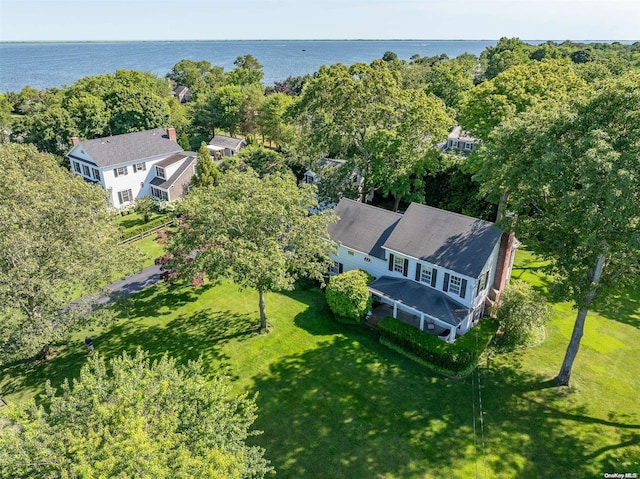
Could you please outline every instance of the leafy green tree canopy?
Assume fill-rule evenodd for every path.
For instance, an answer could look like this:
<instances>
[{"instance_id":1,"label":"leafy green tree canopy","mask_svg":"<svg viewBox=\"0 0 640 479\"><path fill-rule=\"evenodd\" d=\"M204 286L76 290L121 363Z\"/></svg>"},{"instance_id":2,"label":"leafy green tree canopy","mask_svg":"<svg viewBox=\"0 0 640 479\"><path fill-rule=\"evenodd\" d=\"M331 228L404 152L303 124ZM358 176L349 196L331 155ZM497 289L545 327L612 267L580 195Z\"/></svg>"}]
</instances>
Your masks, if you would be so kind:
<instances>
[{"instance_id":1,"label":"leafy green tree canopy","mask_svg":"<svg viewBox=\"0 0 640 479\"><path fill-rule=\"evenodd\" d=\"M512 67L518 65L526 64L530 62L529 54L533 47L517 38L513 38L501 37L495 46L489 47L482 52L481 57L481 61L486 64L485 75L489 80Z\"/></svg>"},{"instance_id":2,"label":"leafy green tree canopy","mask_svg":"<svg viewBox=\"0 0 640 479\"><path fill-rule=\"evenodd\" d=\"M321 281L330 264L327 224L335 219L332 211L315 214L309 214L318 208L314 188L298 187L293 175L267 175L261 179L254 171L241 172L230 170L222 178L219 185L214 188L197 188L179 205L179 212L184 218L169 247L169 252L174 258L170 266L182 276L190 279L204 273L209 280L229 279L241 287L255 288L259 294L260 328L265 329L267 324L263 297L268 291L291 290L297 277L308 277Z\"/></svg>"},{"instance_id":3,"label":"leafy green tree canopy","mask_svg":"<svg viewBox=\"0 0 640 479\"><path fill-rule=\"evenodd\" d=\"M38 153L33 146L9 144L0 146L0 223L4 226L0 238L0 362L31 356L43 347L62 338L80 319L71 311L64 312L62 308L67 305L81 292L89 293L107 283L116 273L125 274L135 255L127 254L128 248L117 245L120 233L112 224L104 189L91 185L59 166L58 161L50 155Z\"/></svg>"},{"instance_id":4,"label":"leafy green tree canopy","mask_svg":"<svg viewBox=\"0 0 640 479\"><path fill-rule=\"evenodd\" d=\"M526 65L515 66L500 74L490 81L485 81L468 92L460 107L460 121L464 128L485 141L493 129L503 121L523 112L534 104L547 103L549 108L554 108L556 104L561 103L573 96L583 93L587 88L587 83L576 74L571 64L566 59L557 61L536 62Z\"/></svg>"},{"instance_id":5,"label":"leafy green tree canopy","mask_svg":"<svg viewBox=\"0 0 640 479\"><path fill-rule=\"evenodd\" d=\"M559 384L568 385L572 366L579 347L587 312L592 303L604 299L627 280L637 279L640 262L640 184L640 102L640 75L633 74L603 83L596 93L586 98L576 97L574 101L553 111L540 108L529 111L520 118L506 124L495 131L483 154L483 192L503 191L508 194L506 209L519 215L514 227L518 236L535 252L551 262L550 270L554 275L557 295L573 301L578 309L578 315L565 360L557 379ZM514 145L518 145L518 154L513 154Z\"/></svg>"},{"instance_id":6,"label":"leafy green tree canopy","mask_svg":"<svg viewBox=\"0 0 640 479\"><path fill-rule=\"evenodd\" d=\"M30 404L10 408L1 414L12 421L12 426L0 428L0 476L5 477L38 478L49 477L174 478L239 478L244 477L261 478L272 471L260 447L246 445L247 438L260 433L250 428L257 417L255 401L244 396L230 397L228 382L222 376L209 381L205 378L200 360L181 367L166 356L151 362L148 355L139 350L134 357L124 354L111 360L108 367L97 353L82 368L79 379L64 383L59 394L49 384L46 391L47 409Z\"/></svg>"}]
</instances>

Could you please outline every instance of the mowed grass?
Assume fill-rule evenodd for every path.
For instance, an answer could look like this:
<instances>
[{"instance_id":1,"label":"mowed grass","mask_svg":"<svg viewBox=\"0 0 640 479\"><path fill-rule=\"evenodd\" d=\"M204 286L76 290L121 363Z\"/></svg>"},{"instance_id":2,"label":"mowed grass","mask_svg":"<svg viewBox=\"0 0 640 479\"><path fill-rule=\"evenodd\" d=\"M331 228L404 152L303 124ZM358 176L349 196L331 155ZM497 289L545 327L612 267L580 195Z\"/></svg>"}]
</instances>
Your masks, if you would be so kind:
<instances>
[{"instance_id":1,"label":"mowed grass","mask_svg":"<svg viewBox=\"0 0 640 479\"><path fill-rule=\"evenodd\" d=\"M511 354L484 357L480 369L468 379L456 380L440 377L378 344L375 333L361 326L347 326L334 321L319 290L267 295L267 311L272 330L269 334L255 334L251 327L258 322L257 294L230 284L196 289L159 284L116 306L119 321L108 328L83 331L59 348L54 360L38 366L17 365L4 371L0 386L1 395L10 402L38 396L48 378L57 386L67 377L76 377L87 356L82 341L86 333L93 336L98 353L110 357L141 347L157 358L166 351L181 361L202 357L210 375L228 374L236 392L258 393L259 418L256 427L265 433L251 440L265 448L280 477L289 478L520 478L601 477L606 472L640 472L640 413L639 409L640 335L638 328L640 287L628 291L612 311L589 315L585 335L574 368L571 388L555 388L551 381L561 364L575 314L567 304L554 304L554 316L547 329L547 341L535 348ZM521 250L514 275L544 289L545 285L539 262Z\"/></svg>"}]
</instances>

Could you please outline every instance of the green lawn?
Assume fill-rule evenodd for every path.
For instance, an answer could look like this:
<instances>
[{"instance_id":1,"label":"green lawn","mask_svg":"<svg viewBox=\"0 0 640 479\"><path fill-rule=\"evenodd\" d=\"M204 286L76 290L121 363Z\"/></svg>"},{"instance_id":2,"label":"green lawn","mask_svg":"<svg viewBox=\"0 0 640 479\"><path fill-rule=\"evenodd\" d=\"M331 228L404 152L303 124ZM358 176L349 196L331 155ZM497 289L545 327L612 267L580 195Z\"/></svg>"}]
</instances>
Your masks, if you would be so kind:
<instances>
[{"instance_id":1,"label":"green lawn","mask_svg":"<svg viewBox=\"0 0 640 479\"><path fill-rule=\"evenodd\" d=\"M120 320L112 327L80 332L49 363L38 366L15 366L2 372L0 392L7 401L18 401L39 395L47 378L58 386L65 377L75 377L86 356L82 338L91 333L99 353L109 357L140 346L156 356L166 351L183 361L202 355L212 375L224 372L232 378L235 390L258 394L259 413L257 427L265 432L256 438L282 478L441 478L518 478L601 477L604 472L640 472L640 412L638 408L640 360L639 307L640 287L629 292L611 313L590 314L570 388L557 389L549 382L560 366L575 313L565 304L556 304L545 342L534 349L484 359L479 373L463 380L447 379L434 374L378 344L374 333L362 327L343 325L332 320L321 293L315 290L267 295L267 311L273 330L268 334L254 334L251 328L258 320L257 294L228 284L195 290L160 284L117 306ZM524 251L518 253L515 275L544 288L538 263ZM479 422L479 388L484 422Z\"/></svg>"}]
</instances>

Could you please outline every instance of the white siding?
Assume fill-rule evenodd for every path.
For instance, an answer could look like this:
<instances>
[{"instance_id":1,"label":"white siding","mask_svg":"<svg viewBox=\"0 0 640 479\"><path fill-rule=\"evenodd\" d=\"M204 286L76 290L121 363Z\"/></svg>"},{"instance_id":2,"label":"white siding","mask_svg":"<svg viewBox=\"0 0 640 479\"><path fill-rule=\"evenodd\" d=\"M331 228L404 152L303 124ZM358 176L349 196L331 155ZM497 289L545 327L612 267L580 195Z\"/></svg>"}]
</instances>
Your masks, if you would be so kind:
<instances>
[{"instance_id":1,"label":"white siding","mask_svg":"<svg viewBox=\"0 0 640 479\"><path fill-rule=\"evenodd\" d=\"M384 275L388 275L387 261L347 248L341 245L337 246L337 253L330 255L333 260L343 264L343 272L358 269L364 270L376 278ZM371 261L365 261L366 257Z\"/></svg>"},{"instance_id":2,"label":"white siding","mask_svg":"<svg viewBox=\"0 0 640 479\"><path fill-rule=\"evenodd\" d=\"M133 199L141 198L147 196L151 196L151 190L150 181L155 178L155 164L171 155L165 154L164 155L143 159L139 159L129 162L102 168L98 168L100 172L100 183L106 190L110 192L110 202L115 208L126 207L129 203L120 204L118 196L118 192L131 189ZM73 162L77 162L81 164L87 164L90 168L95 168L94 163L90 156L82 149L81 145L76 145L69 154L73 172L79 174L73 170ZM175 163L165 168L165 175L167 180L178 169L184 160ZM128 174L115 176L114 169L125 167ZM134 172L133 166L145 162L145 170ZM76 159L76 158L85 159L86 163ZM75 158L71 159L72 154ZM78 176L84 176L82 173Z\"/></svg>"}]
</instances>

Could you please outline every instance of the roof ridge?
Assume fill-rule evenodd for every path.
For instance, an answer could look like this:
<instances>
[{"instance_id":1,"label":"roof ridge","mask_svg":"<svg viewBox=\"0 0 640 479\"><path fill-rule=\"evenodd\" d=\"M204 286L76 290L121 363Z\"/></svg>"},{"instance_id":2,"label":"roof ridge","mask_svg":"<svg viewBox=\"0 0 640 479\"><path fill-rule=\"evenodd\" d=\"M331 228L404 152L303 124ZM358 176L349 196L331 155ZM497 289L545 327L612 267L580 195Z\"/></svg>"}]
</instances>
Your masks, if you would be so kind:
<instances>
[{"instance_id":1,"label":"roof ridge","mask_svg":"<svg viewBox=\"0 0 640 479\"><path fill-rule=\"evenodd\" d=\"M410 207L414 205L418 207L422 207L426 208L447 214L473 220L474 222L478 221L487 224L492 225L497 227L494 222L489 221L478 218L471 216L443 209L415 202L411 202L409 206Z\"/></svg>"},{"instance_id":2,"label":"roof ridge","mask_svg":"<svg viewBox=\"0 0 640 479\"><path fill-rule=\"evenodd\" d=\"M380 207L366 203L359 202L359 201L346 198L342 197L339 201L346 201L366 207L375 209L402 217L403 215L402 213L396 212Z\"/></svg>"}]
</instances>

